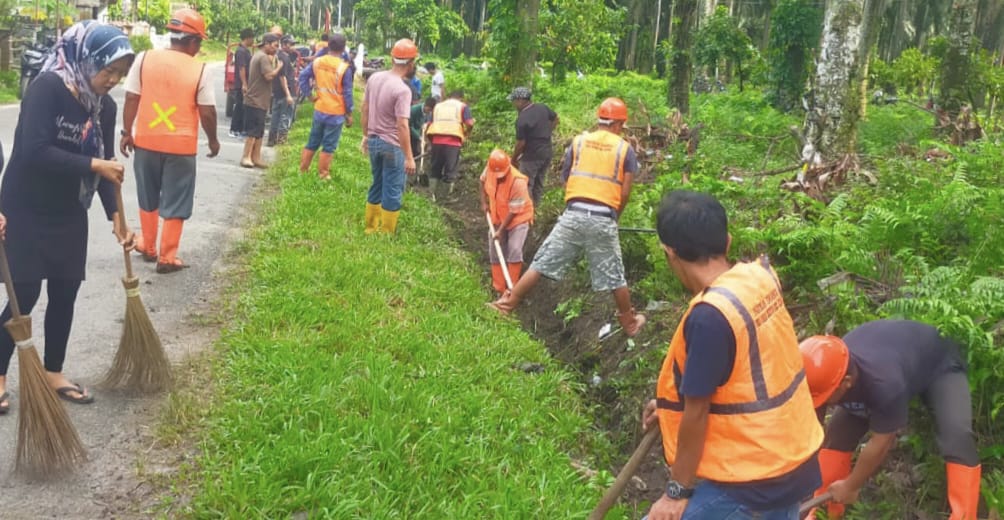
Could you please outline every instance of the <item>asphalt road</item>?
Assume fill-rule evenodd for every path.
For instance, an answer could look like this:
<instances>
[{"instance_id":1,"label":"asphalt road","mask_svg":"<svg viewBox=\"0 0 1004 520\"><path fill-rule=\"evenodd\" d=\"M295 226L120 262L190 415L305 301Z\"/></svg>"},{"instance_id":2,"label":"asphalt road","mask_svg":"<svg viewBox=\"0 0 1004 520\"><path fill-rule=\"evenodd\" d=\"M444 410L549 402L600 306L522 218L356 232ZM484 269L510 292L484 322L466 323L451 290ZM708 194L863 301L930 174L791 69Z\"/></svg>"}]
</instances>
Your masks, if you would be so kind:
<instances>
[{"instance_id":1,"label":"asphalt road","mask_svg":"<svg viewBox=\"0 0 1004 520\"><path fill-rule=\"evenodd\" d=\"M0 416L0 518L61 518L86 519L136 517L121 508L143 491L144 484L136 478L137 468L144 465L144 472L167 471L171 468L151 468L144 454L150 447L149 430L155 426L162 397L137 398L93 388L109 367L118 345L126 298L120 280L124 272L122 254L96 196L91 209L87 277L79 292L64 372L72 380L89 386L97 401L89 406L66 404L90 457L75 475L51 483L28 482L12 474L19 399L16 356L11 366L7 387L13 394L11 415ZM255 185L262 181L263 171L239 168L243 142L225 136L230 124L223 111L222 64L208 66L216 82L221 154L213 160L205 157L208 150L203 136L200 152L194 214L185 226L178 255L193 268L166 275L155 274L153 266L134 257L134 268L141 281L141 295L170 358L176 363L209 345L214 333L191 316L211 314L218 281L215 276L224 262L223 254L233 239L240 236ZM138 232L139 224L131 159L118 158L126 163L125 203L129 226ZM0 108L0 137L8 154L11 149L19 106L4 106ZM32 315L36 345L40 353L44 347L43 321L46 298L44 292ZM112 92L119 104L118 124L125 91L120 86Z\"/></svg>"}]
</instances>

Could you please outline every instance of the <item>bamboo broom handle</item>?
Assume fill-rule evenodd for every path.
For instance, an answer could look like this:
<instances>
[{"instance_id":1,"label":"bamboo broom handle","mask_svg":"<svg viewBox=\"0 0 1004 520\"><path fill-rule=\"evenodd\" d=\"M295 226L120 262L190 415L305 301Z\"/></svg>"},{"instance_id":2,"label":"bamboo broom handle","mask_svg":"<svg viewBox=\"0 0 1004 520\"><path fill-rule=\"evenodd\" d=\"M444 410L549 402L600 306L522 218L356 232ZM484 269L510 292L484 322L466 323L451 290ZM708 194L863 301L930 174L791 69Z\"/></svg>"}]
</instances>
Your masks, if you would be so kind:
<instances>
[{"instance_id":1,"label":"bamboo broom handle","mask_svg":"<svg viewBox=\"0 0 1004 520\"><path fill-rule=\"evenodd\" d=\"M7 258L4 240L0 240L0 275L6 288L13 319L21 318L21 314L15 292Z\"/></svg>"},{"instance_id":2,"label":"bamboo broom handle","mask_svg":"<svg viewBox=\"0 0 1004 520\"><path fill-rule=\"evenodd\" d=\"M596 507L589 516L587 520L602 520L608 511L618 499L628 482L637 470L645 456L660 437L660 428L653 425L645 435L625 466L620 471L615 481L603 496Z\"/></svg>"},{"instance_id":3,"label":"bamboo broom handle","mask_svg":"<svg viewBox=\"0 0 1004 520\"><path fill-rule=\"evenodd\" d=\"M118 214L119 227L123 230L127 229L124 211L124 205L121 187L119 184L116 188L116 198ZM123 247L123 253L126 270L126 278L130 279L134 278L130 252L124 245Z\"/></svg>"},{"instance_id":4,"label":"bamboo broom handle","mask_svg":"<svg viewBox=\"0 0 1004 520\"><path fill-rule=\"evenodd\" d=\"M800 506L799 513L799 517L802 518L811 510L833 499L832 493L828 492L805 502Z\"/></svg>"},{"instance_id":5,"label":"bamboo broom handle","mask_svg":"<svg viewBox=\"0 0 1004 520\"><path fill-rule=\"evenodd\" d=\"M495 233L495 229L491 219L490 213L486 212L486 217L490 230L495 249L501 265L503 274L507 287L511 291L513 288L513 283L508 270L507 264L504 258L503 251L498 240L494 238Z\"/></svg>"}]
</instances>

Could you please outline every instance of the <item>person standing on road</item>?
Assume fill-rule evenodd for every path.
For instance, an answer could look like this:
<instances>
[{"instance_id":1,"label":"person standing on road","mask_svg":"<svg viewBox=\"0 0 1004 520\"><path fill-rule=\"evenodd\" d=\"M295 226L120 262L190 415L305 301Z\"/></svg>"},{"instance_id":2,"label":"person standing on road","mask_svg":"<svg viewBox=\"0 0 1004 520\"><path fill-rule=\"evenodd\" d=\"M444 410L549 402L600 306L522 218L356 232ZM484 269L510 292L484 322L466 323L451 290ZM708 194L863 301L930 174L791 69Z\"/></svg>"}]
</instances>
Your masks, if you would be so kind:
<instances>
[{"instance_id":1,"label":"person standing on road","mask_svg":"<svg viewBox=\"0 0 1004 520\"><path fill-rule=\"evenodd\" d=\"M612 291L617 308L619 322L629 337L635 336L646 321L645 316L636 312L632 306L622 261L618 230L618 218L628 203L634 174L639 170L634 149L620 136L628 117L627 107L619 98L606 98L597 110L599 130L577 136L567 150L562 167L565 190L566 209L538 251L528 271L512 289L489 305L504 314L511 312L543 277L559 281L584 252L588 261L593 291Z\"/></svg>"},{"instance_id":2,"label":"person standing on road","mask_svg":"<svg viewBox=\"0 0 1004 520\"><path fill-rule=\"evenodd\" d=\"M469 106L463 102L463 91L453 91L449 98L436 104L431 121L426 131L427 136L431 144L431 169L429 175L430 190L435 200L441 182L447 183L448 194L452 194L459 177L460 152L463 142L475 123Z\"/></svg>"},{"instance_id":3,"label":"person standing on road","mask_svg":"<svg viewBox=\"0 0 1004 520\"><path fill-rule=\"evenodd\" d=\"M499 294L503 294L507 288L503 269L507 269L511 280L515 284L519 280L522 270L524 244L534 217L534 206L529 194L527 177L512 166L509 156L503 150L497 149L491 152L487 165L480 178L481 182L480 198L482 211L490 215L495 231L489 238L489 260L491 264L493 287ZM502 264L493 245L496 240L500 243L506 265Z\"/></svg>"},{"instance_id":4,"label":"person standing on road","mask_svg":"<svg viewBox=\"0 0 1004 520\"><path fill-rule=\"evenodd\" d=\"M508 97L518 112L516 123L516 145L512 156L513 162L530 180L530 189L534 204L539 205L543 196L545 176L549 170L553 155L552 146L552 133L559 123L559 116L545 104L531 103L531 90L525 87L516 87Z\"/></svg>"},{"instance_id":5,"label":"person standing on road","mask_svg":"<svg viewBox=\"0 0 1004 520\"><path fill-rule=\"evenodd\" d=\"M285 142L286 135L291 124L292 113L295 105L295 99L292 93L294 81L289 78L295 78L294 66L288 51L292 48L292 37L280 36L281 46L275 55L282 71L272 79L272 93L271 116L267 146L271 147Z\"/></svg>"},{"instance_id":6,"label":"person standing on road","mask_svg":"<svg viewBox=\"0 0 1004 520\"><path fill-rule=\"evenodd\" d=\"M430 95L438 101L443 99L445 84L445 79L442 71L438 69L437 64L433 62L426 63L426 68L430 75L432 76L431 83Z\"/></svg>"},{"instance_id":7,"label":"person standing on road","mask_svg":"<svg viewBox=\"0 0 1004 520\"><path fill-rule=\"evenodd\" d=\"M394 45L391 52L393 63L392 69L375 73L367 80L361 115L363 135L361 146L362 152L369 155L371 165L372 183L368 191L365 215L365 230L367 234L379 231L391 234L395 233L406 181L406 175L415 175L415 162L411 148L409 126L411 90L402 80L414 71L419 54L417 47L411 39L400 39Z\"/></svg>"},{"instance_id":8,"label":"person standing on road","mask_svg":"<svg viewBox=\"0 0 1004 520\"><path fill-rule=\"evenodd\" d=\"M139 56L130 71L125 87L127 93L123 113L123 125L120 149L124 156L135 150L135 168L142 235L137 244L137 250L147 262L157 262L156 272L162 274L175 272L188 267L177 255L184 223L192 214L196 177L199 129L200 124L208 137L209 157L215 157L220 149L217 133L216 101L211 76L205 73L205 65L195 58L206 36L204 19L198 12L186 8L174 12L167 26L171 43L170 49L146 51ZM160 217L164 220L158 255L157 238Z\"/></svg>"},{"instance_id":9,"label":"person standing on road","mask_svg":"<svg viewBox=\"0 0 1004 520\"><path fill-rule=\"evenodd\" d=\"M314 98L314 117L308 142L301 153L300 172L306 174L318 148L322 149L318 162L318 175L323 180L330 180L330 167L333 155L339 144L343 125L352 126L353 94L353 78L352 69L348 63L340 58L346 43L344 35L336 34L329 38L328 43L331 52L313 61L300 73L299 82L301 92L309 93L312 81L315 85L316 91Z\"/></svg>"},{"instance_id":10,"label":"person standing on road","mask_svg":"<svg viewBox=\"0 0 1004 520\"><path fill-rule=\"evenodd\" d=\"M791 317L784 304L779 279L765 256L756 261L732 264L727 258L731 241L725 209L710 195L680 190L669 193L661 203L656 216L658 236L669 267L692 297L671 342L657 382L656 397L646 404L642 417L643 430L659 427L672 480L648 513L648 520L734 519L797 520L800 503L821 481L816 454L824 435L816 418Z\"/></svg>"},{"instance_id":11,"label":"person standing on road","mask_svg":"<svg viewBox=\"0 0 1004 520\"><path fill-rule=\"evenodd\" d=\"M253 57L249 66L248 83L248 88L245 94L245 130L247 135L240 165L246 168L268 168L267 164L262 161L261 152L267 114L272 102L272 81L282 72L282 64L275 59L278 49L280 37L272 33L267 33L262 37L258 51Z\"/></svg>"},{"instance_id":12,"label":"person standing on road","mask_svg":"<svg viewBox=\"0 0 1004 520\"><path fill-rule=\"evenodd\" d=\"M235 75L232 94L235 101L234 110L228 135L232 138L244 138L244 95L247 91L248 81L248 69L252 56L250 49L254 39L254 32L248 28L241 31L240 36L241 40L234 54Z\"/></svg>"},{"instance_id":13,"label":"person standing on road","mask_svg":"<svg viewBox=\"0 0 1004 520\"><path fill-rule=\"evenodd\" d=\"M71 382L62 372L79 287L85 276L88 238L88 208L97 192L119 243L130 249L134 238L129 229L119 227L116 193L124 179L124 166L114 160L116 104L108 94L127 73L135 55L124 32L109 25L88 21L72 25L63 35L22 101L11 156L0 189L0 203L7 218L5 244L15 293L22 313L30 315L41 293L42 281L46 280L48 300L44 318L45 340L44 363L50 387L63 399L78 404L93 403L93 396L82 386ZM10 404L6 388L6 375L16 344L5 328L0 331L0 414L8 413ZM13 317L8 303L0 316L0 322L5 323Z\"/></svg>"},{"instance_id":14,"label":"person standing on road","mask_svg":"<svg viewBox=\"0 0 1004 520\"><path fill-rule=\"evenodd\" d=\"M838 405L827 426L823 449L818 453L824 482L816 493L831 492L835 501L829 505L829 518L841 518L845 505L856 502L860 490L877 471L907 425L911 400L917 396L934 417L938 447L946 463L948 500L951 510L950 520L977 520L982 468L972 427L972 403L966 371L957 343L940 335L936 328L919 322L903 320L880 320L866 323L852 330L842 338L831 336L812 336L801 343L807 380L813 395L814 404L822 413L830 405ZM852 468L852 457L864 435L870 431L870 436Z\"/></svg>"}]
</instances>

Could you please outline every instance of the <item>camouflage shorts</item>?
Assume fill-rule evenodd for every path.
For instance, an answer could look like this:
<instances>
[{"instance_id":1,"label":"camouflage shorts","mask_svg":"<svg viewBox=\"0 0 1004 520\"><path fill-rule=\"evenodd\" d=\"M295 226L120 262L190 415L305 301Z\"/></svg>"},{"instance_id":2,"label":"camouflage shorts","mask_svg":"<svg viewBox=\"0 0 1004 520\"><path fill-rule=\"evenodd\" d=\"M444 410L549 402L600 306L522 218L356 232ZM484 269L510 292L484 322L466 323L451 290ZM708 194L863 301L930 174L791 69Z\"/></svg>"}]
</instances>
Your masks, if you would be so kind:
<instances>
[{"instance_id":1,"label":"camouflage shorts","mask_svg":"<svg viewBox=\"0 0 1004 520\"><path fill-rule=\"evenodd\" d=\"M627 285L624 272L620 246L617 221L611 218L569 211L565 211L559 218L556 224L537 252L530 267L549 279L560 280L565 276L569 268L584 254L588 262L593 291L611 291Z\"/></svg>"}]
</instances>

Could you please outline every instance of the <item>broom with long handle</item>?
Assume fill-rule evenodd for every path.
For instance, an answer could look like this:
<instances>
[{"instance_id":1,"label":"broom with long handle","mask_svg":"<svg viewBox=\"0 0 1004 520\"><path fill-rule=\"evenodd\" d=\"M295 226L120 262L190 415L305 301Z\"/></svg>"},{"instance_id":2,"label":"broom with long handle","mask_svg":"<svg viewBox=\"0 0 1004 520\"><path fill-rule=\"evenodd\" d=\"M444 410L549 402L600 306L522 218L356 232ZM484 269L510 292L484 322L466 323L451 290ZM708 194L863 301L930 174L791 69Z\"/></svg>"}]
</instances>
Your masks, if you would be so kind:
<instances>
[{"instance_id":1,"label":"broom with long handle","mask_svg":"<svg viewBox=\"0 0 1004 520\"><path fill-rule=\"evenodd\" d=\"M43 478L72 472L78 463L86 459L86 451L64 407L49 384L44 367L32 340L32 325L30 316L22 316L19 308L7 259L4 241L0 239L0 272L7 291L12 318L3 325L11 335L17 347L19 366L19 382L21 394L16 446L15 471L34 478Z\"/></svg>"},{"instance_id":2,"label":"broom with long handle","mask_svg":"<svg viewBox=\"0 0 1004 520\"><path fill-rule=\"evenodd\" d=\"M101 386L112 388L122 388L132 392L147 393L159 392L169 387L172 381L171 365L140 297L139 280L133 273L129 248L124 246L123 251L126 273L122 280L127 295L125 317L119 347L110 368L103 381ZM121 186L116 191L119 225L122 230L126 228Z\"/></svg>"}]
</instances>

